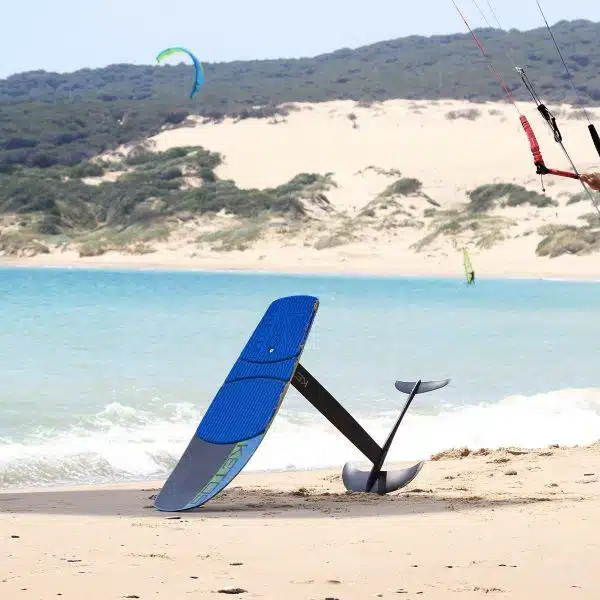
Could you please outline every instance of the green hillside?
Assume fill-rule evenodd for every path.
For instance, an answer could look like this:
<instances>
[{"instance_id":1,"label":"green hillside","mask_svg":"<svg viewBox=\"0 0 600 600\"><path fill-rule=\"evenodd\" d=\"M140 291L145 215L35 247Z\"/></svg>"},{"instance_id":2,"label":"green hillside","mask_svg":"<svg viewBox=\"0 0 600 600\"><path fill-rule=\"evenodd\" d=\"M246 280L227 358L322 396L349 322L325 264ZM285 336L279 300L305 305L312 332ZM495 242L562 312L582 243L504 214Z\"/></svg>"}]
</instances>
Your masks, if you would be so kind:
<instances>
[{"instance_id":1,"label":"green hillside","mask_svg":"<svg viewBox=\"0 0 600 600\"><path fill-rule=\"evenodd\" d=\"M0 81L0 166L19 164L43 168L59 164L74 165L104 150L154 133L166 124L180 123L190 112L214 119L236 114L239 118L269 116L280 103L295 101L323 101L337 99L368 101L397 98L416 99L452 98L479 101L502 99L503 94L469 34L427 37L414 36L377 43L354 50L346 49L310 58L204 64L207 82L193 101L187 99L192 77L191 67L184 65L162 67L148 66L114 65L101 69L86 69L65 75L41 71L18 74ZM558 56L544 28L526 32L483 30L478 33L517 98L530 99L507 56L508 51L517 64L528 66L530 76L547 103L575 102ZM600 23L573 21L556 24L554 32L570 65L578 87L587 104L600 106Z\"/></svg>"},{"instance_id":2,"label":"green hillside","mask_svg":"<svg viewBox=\"0 0 600 600\"><path fill-rule=\"evenodd\" d=\"M170 219L217 212L223 208L243 218L267 213L302 219L298 195L316 193L322 182L319 175L305 174L274 190L239 190L233 182L219 180L214 171L221 159L207 149L196 148L155 155L139 151L120 164L98 164L90 159L121 144L139 141L170 125L180 125L192 113L217 121L231 115L239 119L269 117L281 110L280 105L287 102L347 99L365 103L397 98L433 100L447 98L475 101L502 100L503 93L469 34L425 37L412 36L308 58L204 64L206 83L193 101L188 99L193 67L184 64L168 67L117 65L62 74L39 71L18 74L0 81L0 253L19 253L24 246L34 250L40 235L55 241L78 238L97 231L135 231L139 238L157 234L161 223ZM517 99L530 100L507 55L528 69L529 75L546 103L575 102L558 56L544 28L526 32L485 29L478 33ZM600 105L600 24L582 20L559 23L553 28L584 100L588 106ZM83 180L87 177L97 177L110 170L126 173L120 179L91 186ZM188 177L197 178L201 187L188 186ZM140 233L151 227L153 234Z\"/></svg>"}]
</instances>

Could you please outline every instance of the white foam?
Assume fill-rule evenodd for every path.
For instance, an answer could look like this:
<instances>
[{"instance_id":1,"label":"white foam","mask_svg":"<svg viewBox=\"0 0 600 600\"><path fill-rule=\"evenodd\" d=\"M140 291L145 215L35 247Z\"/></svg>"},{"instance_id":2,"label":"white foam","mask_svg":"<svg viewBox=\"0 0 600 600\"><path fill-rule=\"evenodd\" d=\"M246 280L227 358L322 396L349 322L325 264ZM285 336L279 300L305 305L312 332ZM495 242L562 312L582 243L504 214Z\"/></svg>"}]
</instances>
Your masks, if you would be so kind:
<instances>
[{"instance_id":1,"label":"white foam","mask_svg":"<svg viewBox=\"0 0 600 600\"><path fill-rule=\"evenodd\" d=\"M0 488L116 481L127 479L162 479L171 471L195 431L202 412L190 404L159 405L151 412L112 403L99 413L62 430L38 429L20 440L0 440ZM388 456L390 460L409 460L426 459L432 454L452 447L493 448L516 446L525 448L542 447L552 444L572 445L592 443L600 439L600 389L567 389L530 396L511 396L497 403L455 407L445 405L439 414L419 414L412 409L405 418ZM324 419L315 412L292 414L284 408L277 417L264 441L248 465L247 470L307 469L325 467L341 468L345 461L362 459L360 453ZM397 416L395 412L386 412L375 418L354 415L379 443L383 443Z\"/></svg>"}]
</instances>

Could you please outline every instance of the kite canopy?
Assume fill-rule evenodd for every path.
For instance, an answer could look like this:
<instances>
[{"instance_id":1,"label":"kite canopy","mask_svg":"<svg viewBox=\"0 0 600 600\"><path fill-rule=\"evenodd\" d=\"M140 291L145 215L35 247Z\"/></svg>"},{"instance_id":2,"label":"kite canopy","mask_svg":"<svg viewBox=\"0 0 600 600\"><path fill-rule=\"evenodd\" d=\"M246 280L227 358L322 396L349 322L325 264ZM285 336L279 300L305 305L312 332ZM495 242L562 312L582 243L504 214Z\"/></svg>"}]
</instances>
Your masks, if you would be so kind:
<instances>
[{"instance_id":1,"label":"kite canopy","mask_svg":"<svg viewBox=\"0 0 600 600\"><path fill-rule=\"evenodd\" d=\"M182 53L187 54L192 59L195 69L195 79L193 87L190 93L190 98L194 97L204 82L204 73L202 65L194 54L184 47L172 47L164 50L157 55L156 59L158 63L162 62L165 59L175 54Z\"/></svg>"},{"instance_id":2,"label":"kite canopy","mask_svg":"<svg viewBox=\"0 0 600 600\"><path fill-rule=\"evenodd\" d=\"M466 279L468 284L473 284L473 276L474 272L469 253L467 249L463 247L463 259Z\"/></svg>"}]
</instances>

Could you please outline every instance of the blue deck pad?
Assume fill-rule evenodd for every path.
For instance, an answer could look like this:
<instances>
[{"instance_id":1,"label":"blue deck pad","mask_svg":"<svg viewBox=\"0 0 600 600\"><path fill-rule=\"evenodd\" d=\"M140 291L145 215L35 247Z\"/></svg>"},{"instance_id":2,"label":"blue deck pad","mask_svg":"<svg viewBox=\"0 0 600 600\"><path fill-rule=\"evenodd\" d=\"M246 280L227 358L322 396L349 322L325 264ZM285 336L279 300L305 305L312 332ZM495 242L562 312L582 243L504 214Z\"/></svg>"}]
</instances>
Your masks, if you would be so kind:
<instances>
[{"instance_id":1,"label":"blue deck pad","mask_svg":"<svg viewBox=\"0 0 600 600\"><path fill-rule=\"evenodd\" d=\"M279 379L255 378L239 380L224 384L220 389L197 430L197 436L205 441L217 444L230 444L249 439L261 435L272 419L280 402L288 383Z\"/></svg>"},{"instance_id":2,"label":"blue deck pad","mask_svg":"<svg viewBox=\"0 0 600 600\"><path fill-rule=\"evenodd\" d=\"M292 296L274 301L269 307L250 338L238 359L252 363L273 363L292 358L298 358L308 335L318 304L318 299L310 296ZM289 379L294 374L290 373Z\"/></svg>"},{"instance_id":3,"label":"blue deck pad","mask_svg":"<svg viewBox=\"0 0 600 600\"><path fill-rule=\"evenodd\" d=\"M155 500L155 507L162 511L175 511L188 510L202 505L223 490L246 465L261 442L285 395L296 368L318 308L318 299L310 296L294 296L280 299L271 304L208 409L183 454Z\"/></svg>"},{"instance_id":4,"label":"blue deck pad","mask_svg":"<svg viewBox=\"0 0 600 600\"><path fill-rule=\"evenodd\" d=\"M301 354L318 307L318 299L310 296L292 296L274 301L267 310L204 416L195 435L203 440L217 444L230 444L253 438L265 432L280 406Z\"/></svg>"}]
</instances>

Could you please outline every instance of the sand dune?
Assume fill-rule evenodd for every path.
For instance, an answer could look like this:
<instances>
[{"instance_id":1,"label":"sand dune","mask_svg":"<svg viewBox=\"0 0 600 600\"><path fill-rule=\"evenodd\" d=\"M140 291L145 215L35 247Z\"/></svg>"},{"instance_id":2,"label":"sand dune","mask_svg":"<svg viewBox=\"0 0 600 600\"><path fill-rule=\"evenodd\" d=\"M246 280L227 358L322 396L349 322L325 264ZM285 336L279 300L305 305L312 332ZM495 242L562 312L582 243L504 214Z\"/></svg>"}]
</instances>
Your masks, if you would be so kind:
<instances>
[{"instance_id":1,"label":"sand dune","mask_svg":"<svg viewBox=\"0 0 600 600\"><path fill-rule=\"evenodd\" d=\"M528 143L513 106L501 103L438 102L395 100L364 106L351 101L291 105L286 118L227 120L217 124L195 118L182 127L165 130L147 141L150 148L159 151L179 146L198 145L223 154L224 162L217 170L219 177L233 179L241 188L273 188L304 172L330 174L333 185L323 192L330 205L328 211L321 210L300 227L282 227L280 223L247 224L224 216L198 218L179 225L166 242L153 242L151 251L140 255L110 251L101 256L81 258L75 248L52 248L50 254L14 260L0 257L3 263L50 265L80 265L285 271L408 274L463 276L460 251L463 245L470 247L478 276L599 277L598 244L590 243L591 253L553 258L536 256L536 248L545 235L543 226L586 226L585 216L594 212L588 199L569 205L569 198L583 190L575 180L545 177L546 195L559 203L542 209L529 205L495 208L483 218L465 217L469 191L486 184L511 183L542 193L541 180L535 173ZM579 169L596 167L586 127L572 107L559 107L563 136ZM558 168L570 168L563 154L532 105L523 103L521 107L533 125L548 165ZM360 215L371 202L380 202L382 193L401 177L417 179L422 186L417 192L386 199L387 213L378 205L370 219ZM198 242L198 237L209 231L223 231L226 238L242 239L243 252L210 242ZM574 232L571 251L580 249L582 232Z\"/></svg>"}]
</instances>

